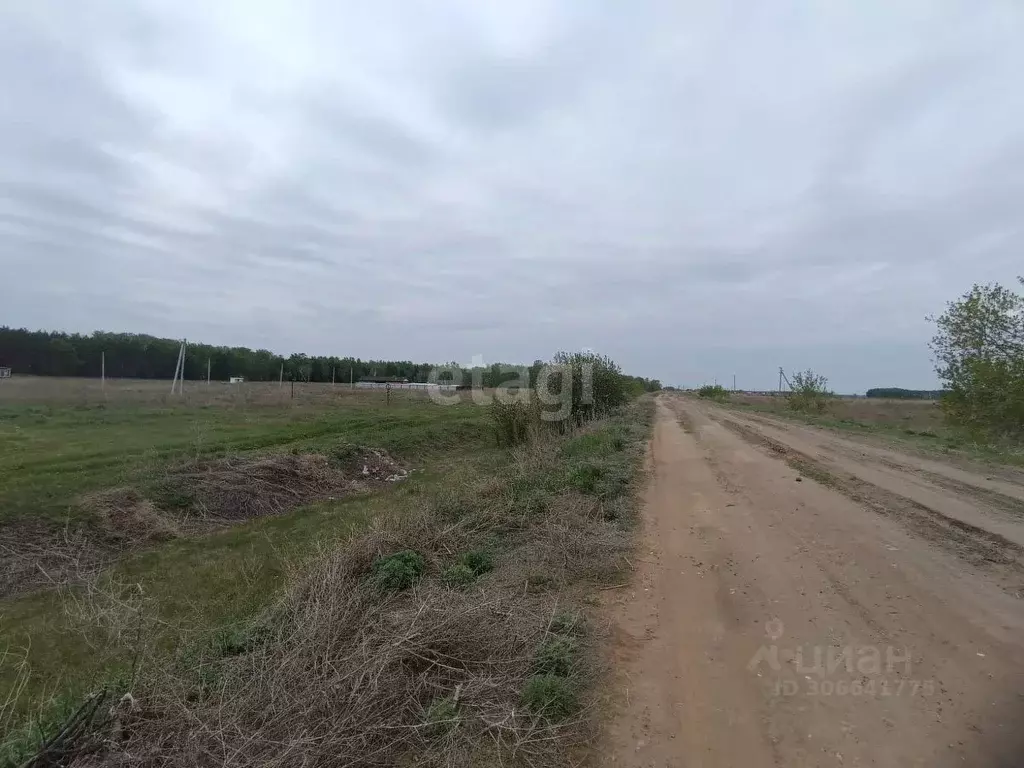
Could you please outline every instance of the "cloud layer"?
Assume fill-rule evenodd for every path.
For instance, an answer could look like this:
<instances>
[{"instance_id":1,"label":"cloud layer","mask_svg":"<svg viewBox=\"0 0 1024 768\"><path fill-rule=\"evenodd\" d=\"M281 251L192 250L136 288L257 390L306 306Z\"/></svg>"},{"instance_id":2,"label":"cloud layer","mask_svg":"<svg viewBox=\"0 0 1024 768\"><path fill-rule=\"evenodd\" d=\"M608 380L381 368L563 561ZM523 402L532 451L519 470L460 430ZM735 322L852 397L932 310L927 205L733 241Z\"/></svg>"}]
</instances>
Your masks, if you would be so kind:
<instances>
[{"instance_id":1,"label":"cloud layer","mask_svg":"<svg viewBox=\"0 0 1024 768\"><path fill-rule=\"evenodd\" d=\"M772 387L778 366L819 368L844 392L885 385L932 386L926 316L977 281L1010 281L1021 268L1024 188L1024 9L1012 1L772 5L674 2L328 2L51 2L9 4L0 13L0 91L0 269L5 287L0 323L72 330L128 330L289 351L430 360L528 360L585 346L608 352L633 372L687 385L717 379L753 388Z\"/></svg>"}]
</instances>

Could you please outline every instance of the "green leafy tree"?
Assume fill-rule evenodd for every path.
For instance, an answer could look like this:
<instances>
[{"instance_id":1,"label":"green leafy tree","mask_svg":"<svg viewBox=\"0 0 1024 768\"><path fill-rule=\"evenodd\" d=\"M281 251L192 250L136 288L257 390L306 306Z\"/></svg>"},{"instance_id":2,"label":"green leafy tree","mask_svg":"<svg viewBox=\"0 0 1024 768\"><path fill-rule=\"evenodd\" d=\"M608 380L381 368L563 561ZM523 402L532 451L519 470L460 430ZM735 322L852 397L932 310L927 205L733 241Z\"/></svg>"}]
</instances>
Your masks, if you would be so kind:
<instances>
[{"instance_id":1,"label":"green leafy tree","mask_svg":"<svg viewBox=\"0 0 1024 768\"><path fill-rule=\"evenodd\" d=\"M1010 436L1019 439L1024 433L1024 296L997 284L977 285L958 299L948 303L945 312L931 320L936 323L937 332L931 343L937 373L947 389L942 401L947 420L977 435L995 438ZM1024 278L1017 279L1024 285Z\"/></svg>"}]
</instances>

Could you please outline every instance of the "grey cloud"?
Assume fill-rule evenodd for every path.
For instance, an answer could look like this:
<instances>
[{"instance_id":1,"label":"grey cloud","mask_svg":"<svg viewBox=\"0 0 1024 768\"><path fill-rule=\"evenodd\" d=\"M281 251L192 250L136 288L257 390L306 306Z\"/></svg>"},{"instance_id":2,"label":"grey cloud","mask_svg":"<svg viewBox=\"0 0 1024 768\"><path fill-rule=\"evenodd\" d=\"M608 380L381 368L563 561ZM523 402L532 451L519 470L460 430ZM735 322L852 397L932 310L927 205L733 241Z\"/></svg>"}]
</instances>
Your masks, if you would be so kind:
<instances>
[{"instance_id":1,"label":"grey cloud","mask_svg":"<svg viewBox=\"0 0 1024 768\"><path fill-rule=\"evenodd\" d=\"M145 2L117 9L89 0L69 14L42 5L0 11L0 67L23 74L0 85L0 277L19 287L5 304L3 322L50 328L132 330L291 351L425 359L533 360L564 348L593 347L617 357L629 370L681 384L732 376L751 387L771 387L776 366L821 368L842 391L882 384L932 386L924 316L977 281L1013 279L1024 239L1019 221L1024 189L1024 98L1015 83L1024 55L998 13L954 2L933 10L924 36L911 9L871 2L839 24L822 9L803 9L806 24L793 27L770 15L657 2L521 6L303 3L255 8Z\"/></svg>"}]
</instances>

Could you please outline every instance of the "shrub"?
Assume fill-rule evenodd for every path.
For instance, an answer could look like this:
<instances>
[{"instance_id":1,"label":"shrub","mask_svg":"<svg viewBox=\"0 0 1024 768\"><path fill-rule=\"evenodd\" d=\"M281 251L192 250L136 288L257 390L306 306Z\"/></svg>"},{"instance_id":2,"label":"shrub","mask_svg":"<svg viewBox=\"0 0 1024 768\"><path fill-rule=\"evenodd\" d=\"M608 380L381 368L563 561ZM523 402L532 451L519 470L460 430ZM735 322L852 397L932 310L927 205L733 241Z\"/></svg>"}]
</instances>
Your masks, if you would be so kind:
<instances>
[{"instance_id":1,"label":"shrub","mask_svg":"<svg viewBox=\"0 0 1024 768\"><path fill-rule=\"evenodd\" d=\"M833 395L827 388L827 378L809 369L807 371L795 373L792 379L791 391L788 395L788 404L791 409L800 412L823 412L828 409L830 399Z\"/></svg>"},{"instance_id":2,"label":"shrub","mask_svg":"<svg viewBox=\"0 0 1024 768\"><path fill-rule=\"evenodd\" d=\"M729 400L729 393L723 386L717 385L706 385L701 387L698 391L698 396L704 399L708 399L720 402L725 402Z\"/></svg>"},{"instance_id":3,"label":"shrub","mask_svg":"<svg viewBox=\"0 0 1024 768\"><path fill-rule=\"evenodd\" d=\"M494 569L493 557L490 552L483 550L475 550L464 553L460 559L460 563L471 570L475 576L479 576Z\"/></svg>"},{"instance_id":4,"label":"shrub","mask_svg":"<svg viewBox=\"0 0 1024 768\"><path fill-rule=\"evenodd\" d=\"M404 550L378 559L373 563L372 572L374 581L381 590L396 591L405 589L413 585L422 575L425 569L425 562L423 556L417 552L410 550Z\"/></svg>"},{"instance_id":5,"label":"shrub","mask_svg":"<svg viewBox=\"0 0 1024 768\"><path fill-rule=\"evenodd\" d=\"M547 370L546 380L538 385L542 395L560 393L568 405L568 423L578 425L604 414L627 401L630 394L630 378L623 375L618 365L608 357L589 352L569 353L561 352L556 354ZM557 422L564 431L565 422Z\"/></svg>"},{"instance_id":6,"label":"shrub","mask_svg":"<svg viewBox=\"0 0 1024 768\"><path fill-rule=\"evenodd\" d=\"M539 409L535 402L527 403L520 401L504 402L496 397L491 404L491 416L494 423L498 445L513 446L529 441L532 433L538 429L540 422Z\"/></svg>"},{"instance_id":7,"label":"shrub","mask_svg":"<svg viewBox=\"0 0 1024 768\"><path fill-rule=\"evenodd\" d=\"M523 693L523 703L527 710L537 715L543 716L552 721L561 721L572 715L578 708L578 700L575 688L569 679L552 675L537 675L530 678L525 685Z\"/></svg>"}]
</instances>

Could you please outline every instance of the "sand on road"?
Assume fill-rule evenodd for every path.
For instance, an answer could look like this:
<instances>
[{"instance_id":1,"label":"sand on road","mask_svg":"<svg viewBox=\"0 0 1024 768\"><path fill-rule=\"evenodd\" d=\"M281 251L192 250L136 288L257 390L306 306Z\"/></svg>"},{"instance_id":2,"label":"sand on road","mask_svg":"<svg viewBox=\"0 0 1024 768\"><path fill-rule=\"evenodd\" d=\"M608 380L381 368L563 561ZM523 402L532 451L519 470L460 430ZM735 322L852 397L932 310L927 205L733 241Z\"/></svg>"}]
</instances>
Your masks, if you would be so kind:
<instances>
[{"instance_id":1,"label":"sand on road","mask_svg":"<svg viewBox=\"0 0 1024 768\"><path fill-rule=\"evenodd\" d=\"M779 420L754 417L682 397L661 396L649 460L650 471L634 583L627 589L606 592L614 677L607 694L612 707L595 763L614 766L1021 766L1024 761L1024 484L1012 471L976 470L903 454Z\"/></svg>"}]
</instances>

